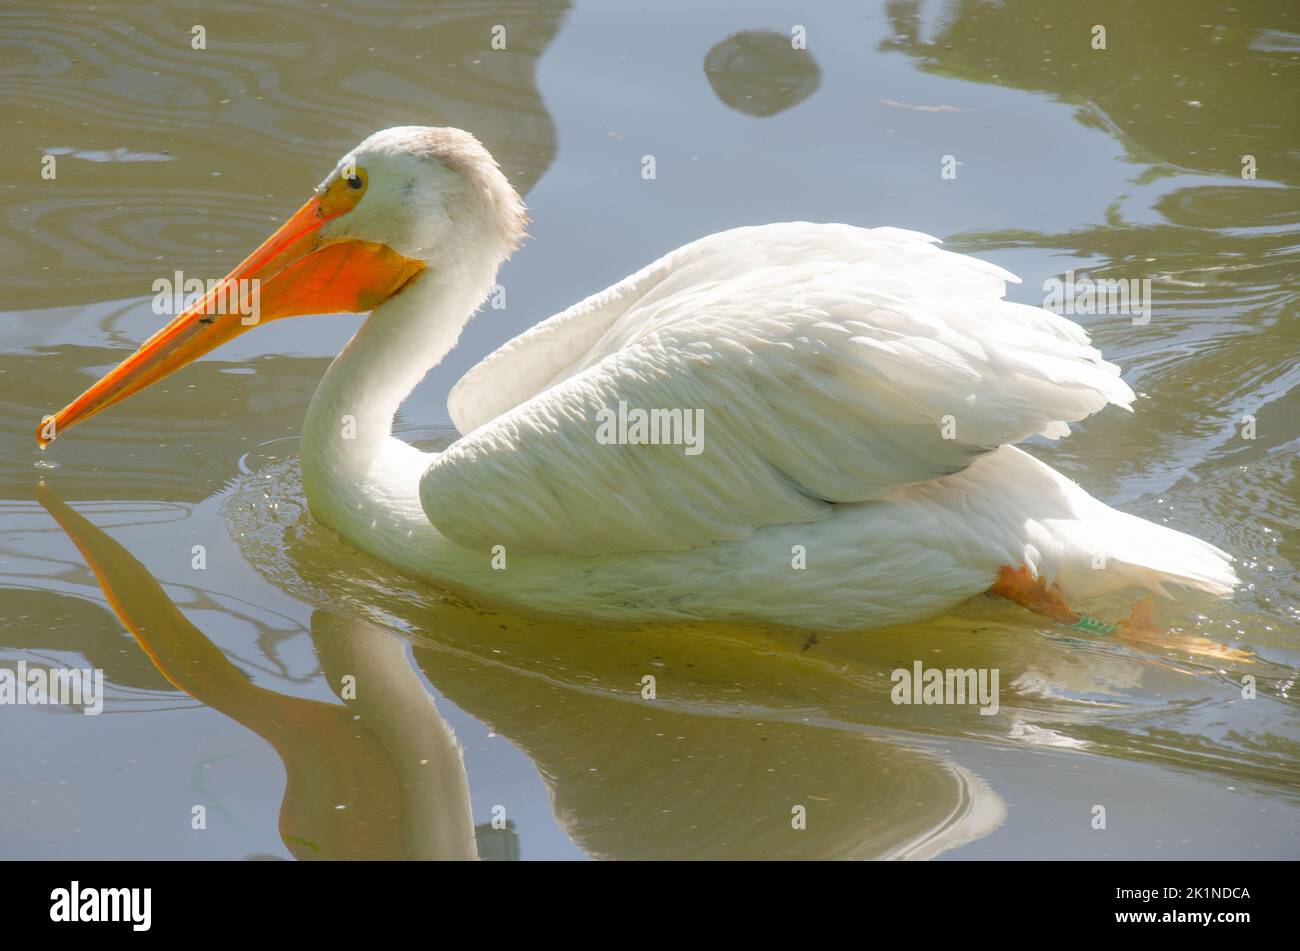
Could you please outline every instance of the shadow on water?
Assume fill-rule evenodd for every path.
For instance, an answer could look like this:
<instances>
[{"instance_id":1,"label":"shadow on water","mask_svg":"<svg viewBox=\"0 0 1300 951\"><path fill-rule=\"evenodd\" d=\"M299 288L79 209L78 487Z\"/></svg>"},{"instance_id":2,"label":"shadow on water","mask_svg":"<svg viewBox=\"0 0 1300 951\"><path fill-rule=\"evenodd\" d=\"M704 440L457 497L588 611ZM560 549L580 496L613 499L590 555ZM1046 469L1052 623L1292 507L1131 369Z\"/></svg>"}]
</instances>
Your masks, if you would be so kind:
<instances>
[{"instance_id":1,"label":"shadow on water","mask_svg":"<svg viewBox=\"0 0 1300 951\"><path fill-rule=\"evenodd\" d=\"M382 566L338 557L346 544L311 519L303 505L295 460L262 458L256 474L225 499L224 516L247 561L276 586L323 606L345 604L377 623L405 633L421 648L472 658L482 665L513 668L529 678L567 683L635 703L643 676L656 675L660 703L764 719L818 722L843 729L909 737L970 737L1018 745L1023 742L1228 772L1248 781L1294 785L1300 747L1284 737L1293 710L1287 694L1295 674L1289 666L1233 651L1222 657L1213 641L1175 632L1159 643L1121 640L1054 627L1042 628L1022 610L992 597L977 597L949 616L870 632L818 633L719 623L606 627L512 614L464 601L394 575ZM981 716L973 706L900 706L891 701L892 673L920 659L928 666L998 669L1005 677L997 716ZM1208 714L1231 709L1245 674L1255 677L1273 713L1251 727ZM1146 734L1152 713L1171 718L1201 708L1196 728L1154 744ZM460 703L456 685L437 676L442 661L425 669L444 694Z\"/></svg>"},{"instance_id":2,"label":"shadow on water","mask_svg":"<svg viewBox=\"0 0 1300 951\"><path fill-rule=\"evenodd\" d=\"M548 664L546 674L490 658L477 630L473 650L463 641L415 649L416 662L446 695L520 745L547 779L558 821L593 856L620 858L926 858L989 833L1004 817L1003 801L977 777L937 753L819 724L774 721L706 709L636 702L572 674L565 662ZM324 680L343 702L328 704L258 687L182 614L142 563L42 485L37 498L79 549L115 612L161 675L180 691L235 720L270 743L282 760L287 777L280 815L280 836L297 858L478 858L466 776L457 742L413 669L404 640L353 615L322 609L313 612L310 632ZM816 817L808 832L793 816L801 808ZM481 614L479 628L503 628ZM500 848L497 830L480 830Z\"/></svg>"},{"instance_id":3,"label":"shadow on water","mask_svg":"<svg viewBox=\"0 0 1300 951\"><path fill-rule=\"evenodd\" d=\"M821 72L811 52L793 47L791 36L769 31L743 31L730 36L710 49L704 61L704 69L711 87L720 100L736 111L756 117L772 116L802 102L814 93L821 84Z\"/></svg>"},{"instance_id":4,"label":"shadow on water","mask_svg":"<svg viewBox=\"0 0 1300 951\"><path fill-rule=\"evenodd\" d=\"M285 767L286 785L278 828L285 846L298 858L422 858L463 859L477 857L465 775L453 735L409 665L403 642L365 623L323 611L313 614L311 634L322 668L322 679L347 699L341 704L328 704L259 687L179 611L150 573L125 549L60 500L48 486L39 487L38 498L78 548L96 576L113 609L159 673L177 689L232 718L273 745Z\"/></svg>"}]
</instances>

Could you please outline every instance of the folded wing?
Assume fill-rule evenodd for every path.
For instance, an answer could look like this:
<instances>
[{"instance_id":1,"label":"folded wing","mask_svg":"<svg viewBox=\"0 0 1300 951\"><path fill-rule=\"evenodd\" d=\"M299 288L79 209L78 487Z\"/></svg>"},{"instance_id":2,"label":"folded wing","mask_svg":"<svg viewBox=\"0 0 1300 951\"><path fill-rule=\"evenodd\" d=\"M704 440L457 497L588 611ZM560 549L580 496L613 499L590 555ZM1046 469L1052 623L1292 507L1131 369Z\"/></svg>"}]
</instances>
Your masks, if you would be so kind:
<instances>
[{"instance_id":1,"label":"folded wing","mask_svg":"<svg viewBox=\"0 0 1300 951\"><path fill-rule=\"evenodd\" d=\"M437 458L421 481L422 507L439 530L461 544L519 551L582 554L685 549L746 536L761 526L821 520L835 504L880 498L899 486L931 480L963 469L983 453L1034 434L1065 436L1068 424L1113 403L1127 407L1134 395L1078 325L1046 311L1001 300L1009 274L982 261L943 251L927 236L895 229L789 223L723 232L685 246L611 288L538 325L492 354L465 376L449 398L453 418L465 436Z\"/></svg>"}]
</instances>

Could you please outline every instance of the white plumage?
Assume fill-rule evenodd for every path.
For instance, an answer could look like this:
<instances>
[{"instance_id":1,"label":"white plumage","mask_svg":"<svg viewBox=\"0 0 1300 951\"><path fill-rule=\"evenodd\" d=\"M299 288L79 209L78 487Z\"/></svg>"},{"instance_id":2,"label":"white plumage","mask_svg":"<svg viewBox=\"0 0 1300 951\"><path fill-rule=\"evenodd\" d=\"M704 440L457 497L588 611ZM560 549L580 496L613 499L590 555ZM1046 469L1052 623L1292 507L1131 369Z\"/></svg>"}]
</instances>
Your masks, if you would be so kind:
<instances>
[{"instance_id":1,"label":"white plumage","mask_svg":"<svg viewBox=\"0 0 1300 951\"><path fill-rule=\"evenodd\" d=\"M379 308L327 373L309 414L301 453L311 511L359 547L425 578L529 609L614 620L728 618L827 628L869 627L933 616L991 587L1001 566L1023 566L1073 599L1130 586L1163 592L1170 584L1223 596L1236 582L1225 553L1197 539L1113 510L1009 443L1037 434L1059 438L1073 422L1114 403L1127 408L1134 394L1076 324L1046 311L1001 300L1009 274L991 264L942 250L928 236L896 229L796 222L736 229L697 240L525 332L472 368L450 393L449 410L463 437L441 454L422 454L388 434L400 401L447 351L490 286L508 245L492 242L501 224L458 222L462 246L481 248L433 271ZM631 407L703 410L704 450L689 456L680 445L606 445L597 441L597 412L621 402ZM341 442L335 434L340 413L363 407L362 438ZM380 182L386 153L363 145L353 155ZM493 181L500 176L484 151L474 173ZM372 192L377 214L403 215Z\"/></svg>"},{"instance_id":2,"label":"white plumage","mask_svg":"<svg viewBox=\"0 0 1300 951\"><path fill-rule=\"evenodd\" d=\"M1227 555L1202 541L1111 509L1011 444L1032 435L1064 436L1069 424L1114 403L1127 409L1135 395L1074 322L1002 298L1010 274L986 262L940 250L932 238L903 230L798 222L734 229L695 241L522 334L468 372L451 393L450 413L463 436L441 454L424 454L390 435L400 402L454 345L523 231L523 205L485 149L458 129L397 128L377 133L342 159L312 201L231 275L266 272L283 317L350 296L337 264L325 272L311 262L366 261L383 299L326 373L308 411L300 450L304 485L312 513L354 545L426 579L527 608L606 619L717 618L768 621L815 628L867 627L928 617L991 588L1002 568L1023 569L1065 598L1085 598L1117 588L1190 588L1221 597L1237 583ZM206 342L238 329L185 313L53 420L61 426L85 418L205 351ZM611 444L600 438L600 417L616 408L697 414L703 425L698 453L678 444ZM318 275L310 288L292 284L295 273Z\"/></svg>"},{"instance_id":3,"label":"white plumage","mask_svg":"<svg viewBox=\"0 0 1300 951\"><path fill-rule=\"evenodd\" d=\"M452 418L466 436L432 463L420 486L425 511L442 532L464 545L505 544L511 549L576 554L682 550L717 541L744 539L763 526L824 521L838 504L882 498L893 489L958 472L992 448L1038 433L1053 436L1110 401L1127 406L1133 394L1075 324L1044 311L999 300L1010 274L983 262L937 249L930 237L896 229L787 223L725 231L685 246L623 282L524 333L470 371L450 395ZM631 407L702 410L705 450L690 456L678 445L597 445L596 413L621 402Z\"/></svg>"}]
</instances>

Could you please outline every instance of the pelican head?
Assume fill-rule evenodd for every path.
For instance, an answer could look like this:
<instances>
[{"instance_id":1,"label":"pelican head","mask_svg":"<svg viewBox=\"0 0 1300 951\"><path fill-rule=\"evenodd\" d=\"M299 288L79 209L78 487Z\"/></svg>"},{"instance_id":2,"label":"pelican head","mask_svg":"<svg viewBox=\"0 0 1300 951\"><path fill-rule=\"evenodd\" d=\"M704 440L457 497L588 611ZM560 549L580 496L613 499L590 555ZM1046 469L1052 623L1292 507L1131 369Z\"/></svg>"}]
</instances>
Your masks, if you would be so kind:
<instances>
[{"instance_id":1,"label":"pelican head","mask_svg":"<svg viewBox=\"0 0 1300 951\"><path fill-rule=\"evenodd\" d=\"M166 377L224 343L262 323L290 316L370 312L428 272L456 274L466 268L496 268L522 240L526 219L524 205L487 150L470 134L459 129L407 126L378 131L342 157L307 202L229 274L144 343L139 349L59 412L43 419L36 434L43 447L70 427Z\"/></svg>"},{"instance_id":2,"label":"pelican head","mask_svg":"<svg viewBox=\"0 0 1300 951\"><path fill-rule=\"evenodd\" d=\"M316 190L318 195L337 192L340 205L349 204L347 212L323 224L320 234L323 241L346 240L380 243L408 258L433 266L445 266L466 253L480 261L485 254L495 254L498 262L522 240L526 219L523 203L488 152L473 135L460 129L406 126L376 132L343 157Z\"/></svg>"}]
</instances>

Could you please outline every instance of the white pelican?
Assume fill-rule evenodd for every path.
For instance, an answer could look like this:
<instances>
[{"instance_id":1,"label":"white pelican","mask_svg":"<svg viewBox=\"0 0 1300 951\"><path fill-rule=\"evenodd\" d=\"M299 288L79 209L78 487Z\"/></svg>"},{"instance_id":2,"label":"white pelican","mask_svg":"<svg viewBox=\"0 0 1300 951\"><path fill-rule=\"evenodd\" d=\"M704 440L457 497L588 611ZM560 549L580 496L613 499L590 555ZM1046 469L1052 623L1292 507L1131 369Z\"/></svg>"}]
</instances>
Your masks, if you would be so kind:
<instances>
[{"instance_id":1,"label":"white pelican","mask_svg":"<svg viewBox=\"0 0 1300 951\"><path fill-rule=\"evenodd\" d=\"M864 628L930 617L990 589L1065 623L1085 623L1068 603L1117 589L1182 587L1225 597L1237 582L1225 552L1195 538L1110 508L1010 443L1038 434L1051 438L1110 403L1127 408L1135 395L1077 325L1045 310L1002 300L1009 273L982 261L938 249L933 238L905 230L796 222L739 228L701 238L530 329L471 368L451 392L448 409L462 437L441 453L424 453L391 435L392 418L404 398L453 346L525 232L525 207L488 152L469 133L449 128L399 127L376 133L341 159L310 200L226 278L260 282L260 321L297 315L371 311L369 318L329 367L307 411L299 454L312 515L358 548L424 579L522 607L563 615L620 620L703 618L752 620L823 629ZM208 297L183 312L37 432L42 446L71 426L168 375L252 326ZM636 427L637 413L660 410L658 443ZM691 420L703 422L691 446L662 441ZM612 411L633 422L629 433L607 427L600 431Z\"/></svg>"}]
</instances>

